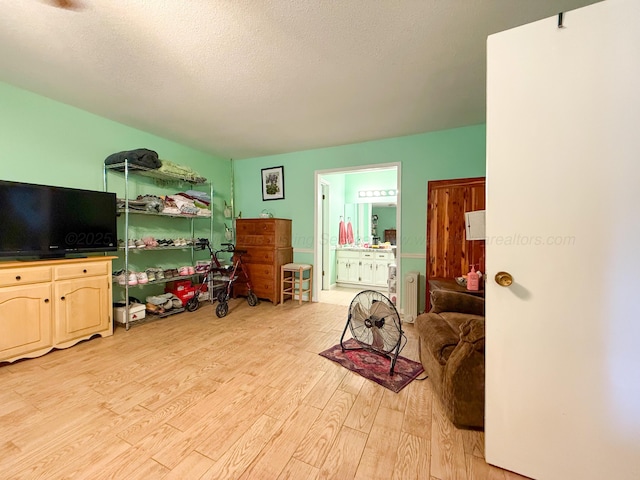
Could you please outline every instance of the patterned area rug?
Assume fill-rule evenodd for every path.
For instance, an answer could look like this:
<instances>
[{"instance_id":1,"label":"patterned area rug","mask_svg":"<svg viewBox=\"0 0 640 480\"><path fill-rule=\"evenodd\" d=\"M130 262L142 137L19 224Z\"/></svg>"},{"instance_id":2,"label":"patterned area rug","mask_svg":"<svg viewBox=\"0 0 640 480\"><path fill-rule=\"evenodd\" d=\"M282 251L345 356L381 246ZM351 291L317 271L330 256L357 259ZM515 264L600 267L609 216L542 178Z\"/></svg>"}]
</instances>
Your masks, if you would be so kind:
<instances>
[{"instance_id":1,"label":"patterned area rug","mask_svg":"<svg viewBox=\"0 0 640 480\"><path fill-rule=\"evenodd\" d=\"M371 380L397 393L423 372L423 368L421 364L398 355L394 370L394 376L390 375L391 360L379 354L365 350L347 350L343 352L340 343L318 354L331 360L356 373L367 379ZM348 348L358 347L358 343L353 339L349 339L343 343Z\"/></svg>"}]
</instances>

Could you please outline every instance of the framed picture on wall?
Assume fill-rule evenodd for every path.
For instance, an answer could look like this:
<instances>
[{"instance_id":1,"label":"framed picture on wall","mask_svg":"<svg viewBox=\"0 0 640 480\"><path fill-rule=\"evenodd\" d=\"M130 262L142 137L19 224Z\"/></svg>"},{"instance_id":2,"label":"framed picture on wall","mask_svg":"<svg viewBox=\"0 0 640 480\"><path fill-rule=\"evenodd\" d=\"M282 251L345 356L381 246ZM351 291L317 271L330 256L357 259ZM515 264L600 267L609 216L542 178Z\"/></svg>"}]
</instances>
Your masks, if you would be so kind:
<instances>
[{"instance_id":1,"label":"framed picture on wall","mask_svg":"<svg viewBox=\"0 0 640 480\"><path fill-rule=\"evenodd\" d=\"M262 178L262 195L263 201L270 200L284 199L284 175L283 166L267 168L261 170Z\"/></svg>"}]
</instances>

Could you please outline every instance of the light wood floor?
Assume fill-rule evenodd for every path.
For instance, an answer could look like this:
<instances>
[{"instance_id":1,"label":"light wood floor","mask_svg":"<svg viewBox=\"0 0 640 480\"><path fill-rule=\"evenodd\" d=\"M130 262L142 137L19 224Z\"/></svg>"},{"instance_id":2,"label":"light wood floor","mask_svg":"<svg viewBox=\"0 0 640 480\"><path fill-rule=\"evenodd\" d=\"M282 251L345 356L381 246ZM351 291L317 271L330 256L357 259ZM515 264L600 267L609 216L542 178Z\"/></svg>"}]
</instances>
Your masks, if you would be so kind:
<instances>
[{"instance_id":1,"label":"light wood floor","mask_svg":"<svg viewBox=\"0 0 640 480\"><path fill-rule=\"evenodd\" d=\"M229 315L219 320L209 303L193 313L186 313L131 328L128 332L119 327L112 338L96 338L66 350L0 367L0 478L5 479L270 479L519 479L524 477L487 465L483 459L483 434L454 428L444 416L428 381L414 381L398 395L360 377L317 354L337 343L346 320L347 306L290 302L276 307L266 301L252 308L239 298L231 302ZM402 354L417 361L417 344L412 325L405 325L409 341Z\"/></svg>"}]
</instances>

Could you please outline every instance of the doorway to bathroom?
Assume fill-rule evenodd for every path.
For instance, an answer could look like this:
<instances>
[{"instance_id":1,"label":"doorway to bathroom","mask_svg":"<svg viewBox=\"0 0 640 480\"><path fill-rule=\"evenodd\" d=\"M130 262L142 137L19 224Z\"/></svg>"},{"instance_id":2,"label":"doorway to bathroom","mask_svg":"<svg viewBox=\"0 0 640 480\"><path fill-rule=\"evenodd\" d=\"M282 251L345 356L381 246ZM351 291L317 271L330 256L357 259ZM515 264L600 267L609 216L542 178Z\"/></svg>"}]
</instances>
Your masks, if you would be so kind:
<instances>
[{"instance_id":1,"label":"doorway to bathroom","mask_svg":"<svg viewBox=\"0 0 640 480\"><path fill-rule=\"evenodd\" d=\"M386 277L373 283L365 279L361 283L358 276L345 282L338 271L338 260L339 252L369 248L374 244L385 251L393 253L393 261L396 268L396 278L400 278L401 223L400 188L400 162L315 171L315 186L316 190L314 264L322 267L314 269L314 282L317 294L316 298L318 302L348 305L357 292L367 289L377 290L389 297L390 293ZM346 237L341 234L341 227L346 228L353 234ZM400 299L399 282L395 289L395 298Z\"/></svg>"}]
</instances>

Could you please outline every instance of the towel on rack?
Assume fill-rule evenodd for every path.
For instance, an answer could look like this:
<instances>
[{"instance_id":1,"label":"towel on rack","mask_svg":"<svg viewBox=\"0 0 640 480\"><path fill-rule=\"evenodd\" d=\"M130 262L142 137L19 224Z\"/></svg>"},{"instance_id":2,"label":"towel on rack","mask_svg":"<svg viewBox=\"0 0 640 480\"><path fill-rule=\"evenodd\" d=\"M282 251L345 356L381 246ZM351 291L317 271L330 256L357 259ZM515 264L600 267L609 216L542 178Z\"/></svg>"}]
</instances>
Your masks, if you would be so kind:
<instances>
[{"instance_id":1,"label":"towel on rack","mask_svg":"<svg viewBox=\"0 0 640 480\"><path fill-rule=\"evenodd\" d=\"M347 242L347 232L345 224L343 220L341 219L339 223L339 236L338 241L339 245L345 245Z\"/></svg>"},{"instance_id":2,"label":"towel on rack","mask_svg":"<svg viewBox=\"0 0 640 480\"><path fill-rule=\"evenodd\" d=\"M347 223L346 230L346 243L349 244L354 244L354 236L352 224L349 220Z\"/></svg>"}]
</instances>

